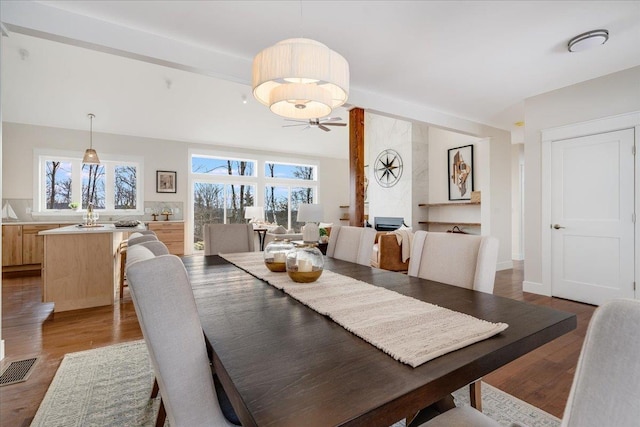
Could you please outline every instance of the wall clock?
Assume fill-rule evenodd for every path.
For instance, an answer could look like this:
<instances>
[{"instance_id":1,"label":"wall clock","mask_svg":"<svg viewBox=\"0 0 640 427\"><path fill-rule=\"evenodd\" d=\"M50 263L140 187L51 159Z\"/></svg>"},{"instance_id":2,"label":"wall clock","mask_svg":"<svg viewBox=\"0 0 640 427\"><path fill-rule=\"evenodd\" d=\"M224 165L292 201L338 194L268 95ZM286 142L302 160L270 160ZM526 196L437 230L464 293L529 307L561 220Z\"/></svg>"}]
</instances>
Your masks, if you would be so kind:
<instances>
[{"instance_id":1,"label":"wall clock","mask_svg":"<svg viewBox=\"0 0 640 427\"><path fill-rule=\"evenodd\" d=\"M399 180L402 175L403 167L402 159L397 151L390 149L385 149L377 157L374 164L374 176L379 185L386 188L394 186Z\"/></svg>"}]
</instances>

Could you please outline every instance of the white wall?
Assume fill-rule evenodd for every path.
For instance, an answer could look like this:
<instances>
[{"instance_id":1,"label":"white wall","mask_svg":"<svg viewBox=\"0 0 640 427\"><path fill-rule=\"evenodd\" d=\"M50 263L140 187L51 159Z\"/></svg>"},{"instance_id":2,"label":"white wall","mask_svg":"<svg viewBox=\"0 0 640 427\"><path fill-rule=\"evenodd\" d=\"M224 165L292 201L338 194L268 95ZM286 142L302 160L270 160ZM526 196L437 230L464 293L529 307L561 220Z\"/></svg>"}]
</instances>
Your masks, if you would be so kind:
<instances>
[{"instance_id":1,"label":"white wall","mask_svg":"<svg viewBox=\"0 0 640 427\"><path fill-rule=\"evenodd\" d=\"M419 206L419 204L427 203L429 199L429 184L430 180L429 157L429 128L426 124L414 123L412 125L412 159L411 157L413 175L412 180L412 222L406 224L411 226L415 230L425 229L418 222L428 220L428 210Z\"/></svg>"},{"instance_id":2,"label":"white wall","mask_svg":"<svg viewBox=\"0 0 640 427\"><path fill-rule=\"evenodd\" d=\"M525 145L524 149L525 167L525 212L524 216L525 280L524 287L534 289L540 287L542 280L542 253L550 248L541 248L541 232L543 225L541 219L541 130L640 110L640 67L635 67L530 98L525 100ZM640 195L640 189L636 188L636 200Z\"/></svg>"},{"instance_id":3,"label":"white wall","mask_svg":"<svg viewBox=\"0 0 640 427\"><path fill-rule=\"evenodd\" d=\"M522 235L522 217L523 211L522 206L521 175L521 171L524 167L524 144L520 143L511 145L511 198L512 206L511 210L512 214L512 258L515 260L524 260L524 251Z\"/></svg>"},{"instance_id":4,"label":"white wall","mask_svg":"<svg viewBox=\"0 0 640 427\"><path fill-rule=\"evenodd\" d=\"M403 217L406 224L412 224L412 124L406 121L365 112L365 141L366 151L365 164L368 164L368 206L369 222L373 224L374 217ZM381 186L377 183L373 174L374 162L379 153L386 149L392 149L398 152L403 161L403 172L401 178L394 186L387 188Z\"/></svg>"}]
</instances>

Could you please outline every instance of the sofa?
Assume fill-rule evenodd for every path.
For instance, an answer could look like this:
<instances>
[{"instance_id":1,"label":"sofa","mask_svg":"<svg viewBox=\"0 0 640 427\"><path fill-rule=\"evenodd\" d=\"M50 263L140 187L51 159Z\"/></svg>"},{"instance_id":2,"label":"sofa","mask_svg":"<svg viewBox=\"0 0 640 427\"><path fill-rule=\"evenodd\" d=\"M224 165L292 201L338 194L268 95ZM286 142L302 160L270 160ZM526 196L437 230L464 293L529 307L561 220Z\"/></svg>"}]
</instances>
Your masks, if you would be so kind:
<instances>
[{"instance_id":1,"label":"sofa","mask_svg":"<svg viewBox=\"0 0 640 427\"><path fill-rule=\"evenodd\" d=\"M271 242L277 239L280 240L284 240L286 239L291 241L298 240L303 240L303 236L302 233L295 233L294 230L287 230L283 226L272 227L266 232L264 242L264 248Z\"/></svg>"},{"instance_id":2,"label":"sofa","mask_svg":"<svg viewBox=\"0 0 640 427\"><path fill-rule=\"evenodd\" d=\"M378 232L376 238L371 258L371 266L377 268L393 271L408 271L409 261L404 262L402 260L402 245L397 243L397 234L385 232Z\"/></svg>"}]
</instances>

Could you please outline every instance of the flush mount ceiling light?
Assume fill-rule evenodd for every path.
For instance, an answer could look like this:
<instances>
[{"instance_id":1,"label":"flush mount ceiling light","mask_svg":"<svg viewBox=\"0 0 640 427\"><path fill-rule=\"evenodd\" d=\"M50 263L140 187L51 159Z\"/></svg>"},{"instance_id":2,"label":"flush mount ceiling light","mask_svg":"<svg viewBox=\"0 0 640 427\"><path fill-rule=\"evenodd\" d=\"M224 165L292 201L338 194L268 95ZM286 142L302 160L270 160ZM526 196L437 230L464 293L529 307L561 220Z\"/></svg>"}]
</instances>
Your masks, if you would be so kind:
<instances>
[{"instance_id":1,"label":"flush mount ceiling light","mask_svg":"<svg viewBox=\"0 0 640 427\"><path fill-rule=\"evenodd\" d=\"M254 97L260 102L269 107L271 111L283 117L301 119L319 118L329 115L333 109L344 104L348 98L349 86L349 67L346 59L323 44L313 40L304 38L294 38L281 41L257 54L253 61L252 84Z\"/></svg>"},{"instance_id":2,"label":"flush mount ceiling light","mask_svg":"<svg viewBox=\"0 0 640 427\"><path fill-rule=\"evenodd\" d=\"M89 112L88 116L90 119L90 147L85 152L82 162L85 164L99 164L100 162L96 151L92 147L92 125L93 119L95 115Z\"/></svg>"},{"instance_id":3,"label":"flush mount ceiling light","mask_svg":"<svg viewBox=\"0 0 640 427\"><path fill-rule=\"evenodd\" d=\"M586 50L606 43L609 37L609 31L604 29L599 29L586 32L575 37L571 39L568 43L568 48L569 52L578 52Z\"/></svg>"}]
</instances>

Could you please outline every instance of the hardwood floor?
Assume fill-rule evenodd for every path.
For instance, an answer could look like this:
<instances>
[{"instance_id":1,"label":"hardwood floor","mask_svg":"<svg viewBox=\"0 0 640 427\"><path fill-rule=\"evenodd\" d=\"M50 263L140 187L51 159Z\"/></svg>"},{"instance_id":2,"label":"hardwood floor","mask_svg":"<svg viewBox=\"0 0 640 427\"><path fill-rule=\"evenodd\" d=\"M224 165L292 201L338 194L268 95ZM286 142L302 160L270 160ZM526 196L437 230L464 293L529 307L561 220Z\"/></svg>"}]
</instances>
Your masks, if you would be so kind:
<instances>
[{"instance_id":1,"label":"hardwood floor","mask_svg":"<svg viewBox=\"0 0 640 427\"><path fill-rule=\"evenodd\" d=\"M105 307L52 314L52 305L41 303L41 277L4 278L2 282L2 336L5 341L6 357L1 366L13 360L36 356L40 358L34 371L26 382L11 385L0 388L0 426L28 426L32 419L65 353L79 351L142 338L133 305L126 289L123 301L118 300L112 307ZM517 263L514 269L497 272L495 294L576 313L578 318L578 326L576 330L524 356L487 376L483 380L560 418L565 406L587 326L595 307L575 302L529 294L522 291L523 272L521 263Z\"/></svg>"}]
</instances>

